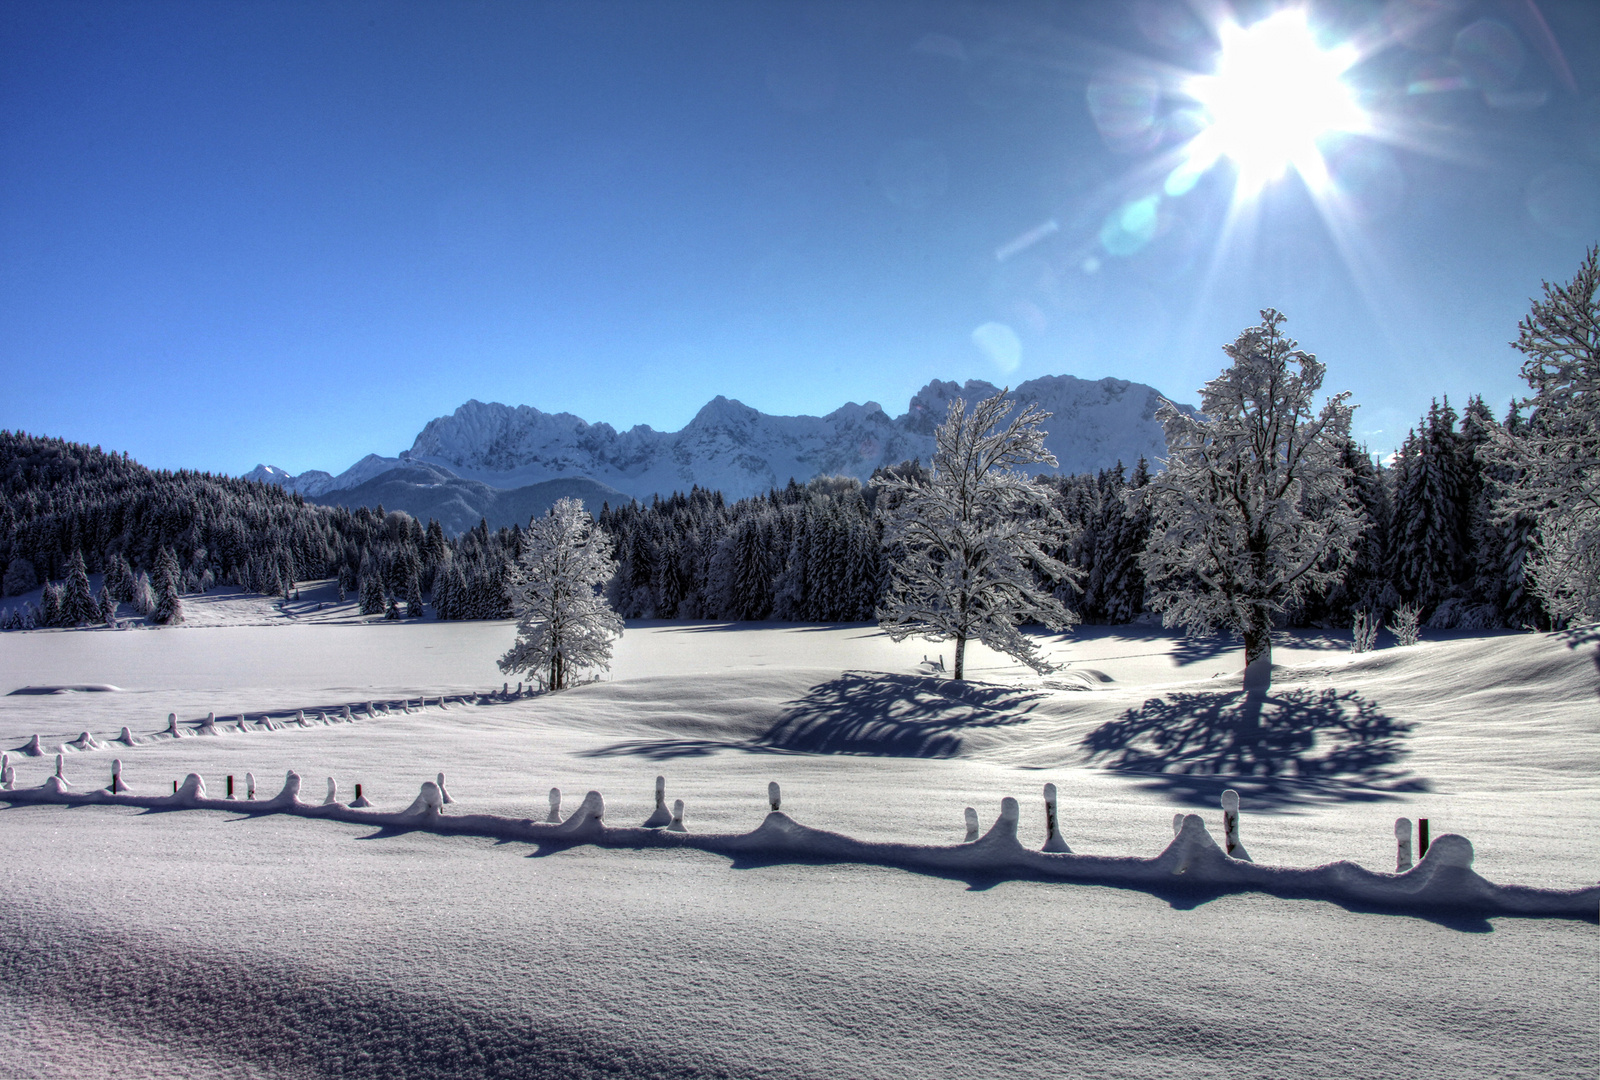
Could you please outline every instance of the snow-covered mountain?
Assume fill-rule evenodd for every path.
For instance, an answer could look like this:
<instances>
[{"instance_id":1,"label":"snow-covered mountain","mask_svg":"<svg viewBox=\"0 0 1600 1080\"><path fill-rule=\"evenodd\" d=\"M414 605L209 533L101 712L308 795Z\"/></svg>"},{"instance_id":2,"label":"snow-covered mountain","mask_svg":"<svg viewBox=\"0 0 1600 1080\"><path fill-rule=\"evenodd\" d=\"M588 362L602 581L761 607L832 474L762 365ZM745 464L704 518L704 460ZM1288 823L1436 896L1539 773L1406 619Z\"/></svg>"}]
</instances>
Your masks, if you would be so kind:
<instances>
[{"instance_id":1,"label":"snow-covered mountain","mask_svg":"<svg viewBox=\"0 0 1600 1080\"><path fill-rule=\"evenodd\" d=\"M955 397L974 403L997 392L993 385L976 379L963 384L934 380L913 397L905 414L893 419L876 402L849 403L825 416L771 416L721 396L708 403L681 432L659 432L643 424L621 432L605 423L591 424L570 413L546 413L534 407L469 401L450 414L431 421L397 459L370 455L336 477L317 470L294 476L260 465L247 476L279 484L312 497L359 486L407 462L422 462L494 488L511 489L558 479L588 478L640 499L698 485L737 499L821 474L846 474L866 480L875 468L915 457L931 460L934 432ZM1050 411L1047 444L1067 474L1165 455L1164 437L1153 415L1163 396L1147 385L1111 378L1093 381L1067 376L1047 376L1018 385L1009 396Z\"/></svg>"}]
</instances>

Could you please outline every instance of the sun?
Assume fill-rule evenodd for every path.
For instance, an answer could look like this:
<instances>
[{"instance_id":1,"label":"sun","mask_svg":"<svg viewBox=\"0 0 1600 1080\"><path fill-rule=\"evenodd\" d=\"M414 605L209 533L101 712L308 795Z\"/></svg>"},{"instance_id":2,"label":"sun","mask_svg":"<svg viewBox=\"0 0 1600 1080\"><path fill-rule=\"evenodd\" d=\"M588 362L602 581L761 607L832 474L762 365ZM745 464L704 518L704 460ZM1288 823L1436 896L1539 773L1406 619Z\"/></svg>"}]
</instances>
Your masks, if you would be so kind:
<instances>
[{"instance_id":1,"label":"sun","mask_svg":"<svg viewBox=\"0 0 1600 1080\"><path fill-rule=\"evenodd\" d=\"M1359 56L1352 47L1323 49L1312 34L1303 9L1285 9L1246 28L1228 22L1219 28L1221 46L1214 74L1193 76L1185 89L1204 108L1206 125L1189 146L1190 170L1202 172L1222 156L1232 160L1237 168L1239 190L1251 194L1292 167L1315 189L1327 181L1319 141L1334 133L1364 131L1367 118L1343 76Z\"/></svg>"}]
</instances>

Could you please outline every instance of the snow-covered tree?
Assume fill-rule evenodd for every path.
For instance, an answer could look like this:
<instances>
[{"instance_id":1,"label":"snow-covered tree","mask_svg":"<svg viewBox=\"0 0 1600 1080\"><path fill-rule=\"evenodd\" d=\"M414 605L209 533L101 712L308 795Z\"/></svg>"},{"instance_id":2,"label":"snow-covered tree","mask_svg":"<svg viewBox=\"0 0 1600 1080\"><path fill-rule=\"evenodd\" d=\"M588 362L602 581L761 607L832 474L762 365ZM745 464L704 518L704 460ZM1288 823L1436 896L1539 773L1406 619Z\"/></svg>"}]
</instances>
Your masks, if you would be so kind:
<instances>
[{"instance_id":1,"label":"snow-covered tree","mask_svg":"<svg viewBox=\"0 0 1600 1080\"><path fill-rule=\"evenodd\" d=\"M133 573L125 557L120 551L107 558L104 586L109 589L114 600L121 602L131 602L135 583Z\"/></svg>"},{"instance_id":2,"label":"snow-covered tree","mask_svg":"<svg viewBox=\"0 0 1600 1080\"><path fill-rule=\"evenodd\" d=\"M83 625L100 621L100 610L91 587L82 552L74 550L62 598L62 617L65 625Z\"/></svg>"},{"instance_id":3,"label":"snow-covered tree","mask_svg":"<svg viewBox=\"0 0 1600 1080\"><path fill-rule=\"evenodd\" d=\"M151 583L153 598L153 607L148 616L151 621L164 625L176 625L182 623L184 618L182 602L179 595L181 572L176 556L170 549L163 549L156 560L155 573Z\"/></svg>"},{"instance_id":4,"label":"snow-covered tree","mask_svg":"<svg viewBox=\"0 0 1600 1080\"><path fill-rule=\"evenodd\" d=\"M359 607L361 615L371 615L385 613L386 599L382 576L378 567L377 560L368 552L363 552L359 577Z\"/></svg>"},{"instance_id":5,"label":"snow-covered tree","mask_svg":"<svg viewBox=\"0 0 1600 1080\"><path fill-rule=\"evenodd\" d=\"M623 624L600 590L616 570L610 538L596 528L580 499L560 498L545 516L530 522L523 552L510 571L509 584L518 621L517 641L498 663L505 674L531 673L546 687L555 691L566 687L580 669L608 669L613 639L623 634Z\"/></svg>"},{"instance_id":6,"label":"snow-covered tree","mask_svg":"<svg viewBox=\"0 0 1600 1080\"><path fill-rule=\"evenodd\" d=\"M1008 421L1013 408L1003 392L977 404L969 415L961 398L950 402L947 419L935 432L936 447L929 478L886 475L876 480L890 507L883 543L890 554L889 585L876 617L895 642L915 635L935 641L955 640L953 678L963 679L965 644L971 637L1042 672L1052 670L1034 642L1017 631L1018 625L1031 620L1060 631L1077 620L1035 575L1055 581L1077 573L1049 553L1060 548L1067 525L1053 504L1049 490L1017 471L1020 466L1057 463L1045 446L1041 423L1050 416L1032 403Z\"/></svg>"},{"instance_id":7,"label":"snow-covered tree","mask_svg":"<svg viewBox=\"0 0 1600 1080\"><path fill-rule=\"evenodd\" d=\"M1531 512L1539 523L1539 542L1527 568L1533 589L1553 617L1571 622L1600 621L1600 246L1590 248L1574 278L1565 285L1543 282L1543 299L1533 301L1512 345L1527 357L1521 372L1534 392L1523 404L1531 410L1527 422L1515 433L1502 431L1499 437L1517 472L1501 508L1507 513Z\"/></svg>"},{"instance_id":8,"label":"snow-covered tree","mask_svg":"<svg viewBox=\"0 0 1600 1080\"><path fill-rule=\"evenodd\" d=\"M149 617L155 609L156 603L153 589L149 576L142 570L137 572L134 579L133 596L130 602L136 611L142 616Z\"/></svg>"},{"instance_id":9,"label":"snow-covered tree","mask_svg":"<svg viewBox=\"0 0 1600 1080\"><path fill-rule=\"evenodd\" d=\"M1201 417L1185 413L1167 401L1158 412L1168 444L1167 468L1128 497L1149 500L1153 526L1142 560L1151 608L1162 612L1165 624L1204 634L1222 626L1242 635L1246 651L1245 687L1269 683L1273 621L1310 588L1322 588L1340 578L1364 525L1340 451L1349 436L1351 412L1347 393L1335 395L1316 413L1313 400L1323 381L1325 367L1281 332L1282 314L1267 308L1259 325L1245 330L1224 350L1233 363L1201 390Z\"/></svg>"}]
</instances>

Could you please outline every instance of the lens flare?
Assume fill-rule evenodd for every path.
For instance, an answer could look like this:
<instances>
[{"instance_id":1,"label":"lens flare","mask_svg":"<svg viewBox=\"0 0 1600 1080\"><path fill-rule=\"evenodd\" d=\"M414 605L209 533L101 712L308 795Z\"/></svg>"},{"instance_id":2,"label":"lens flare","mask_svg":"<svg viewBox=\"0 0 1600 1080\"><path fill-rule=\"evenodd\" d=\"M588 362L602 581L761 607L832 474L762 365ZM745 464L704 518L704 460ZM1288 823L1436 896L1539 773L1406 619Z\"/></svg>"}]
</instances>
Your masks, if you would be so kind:
<instances>
[{"instance_id":1,"label":"lens flare","mask_svg":"<svg viewBox=\"0 0 1600 1080\"><path fill-rule=\"evenodd\" d=\"M1342 76L1359 56L1352 47L1326 49L1318 44L1301 10L1286 9L1247 27L1225 24L1219 28L1221 46L1215 74L1191 78L1187 90L1205 109L1210 123L1189 145L1189 172L1203 171L1224 156L1236 164L1240 191L1248 195L1292 167L1312 186L1324 183L1327 173L1318 142L1332 133L1364 131L1367 117Z\"/></svg>"}]
</instances>

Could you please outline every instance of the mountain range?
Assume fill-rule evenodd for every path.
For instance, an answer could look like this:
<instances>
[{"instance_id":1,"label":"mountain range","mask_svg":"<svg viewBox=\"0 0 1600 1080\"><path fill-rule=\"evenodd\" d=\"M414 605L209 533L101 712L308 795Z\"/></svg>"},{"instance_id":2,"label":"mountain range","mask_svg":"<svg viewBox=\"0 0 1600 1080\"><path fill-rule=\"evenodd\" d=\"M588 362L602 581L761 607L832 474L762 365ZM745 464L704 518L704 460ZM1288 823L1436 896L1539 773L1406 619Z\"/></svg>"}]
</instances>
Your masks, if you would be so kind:
<instances>
[{"instance_id":1,"label":"mountain range","mask_svg":"<svg viewBox=\"0 0 1600 1080\"><path fill-rule=\"evenodd\" d=\"M931 461L936 430L956 397L973 404L1000 391L981 379L958 383L934 380L913 396L905 413L892 419L877 402L849 403L822 417L769 415L719 395L678 432L659 432L644 424L620 432L607 423L589 423L575 415L473 400L430 422L396 458L370 454L337 476L317 469L296 475L263 464L245 476L278 484L319 503L404 509L423 520L435 516L453 533L487 518L492 526L525 520L562 496L572 495L590 504L664 495L698 485L737 499L824 474L847 474L865 481L876 468L913 458ZM1165 456L1165 441L1154 414L1164 396L1150 386L1113 378L1088 381L1063 374L1023 382L1008 395L1019 402L1036 402L1052 416L1044 424L1061 473L1076 473Z\"/></svg>"}]
</instances>

